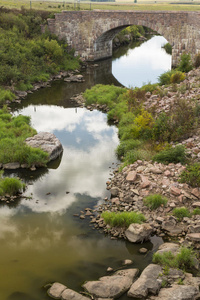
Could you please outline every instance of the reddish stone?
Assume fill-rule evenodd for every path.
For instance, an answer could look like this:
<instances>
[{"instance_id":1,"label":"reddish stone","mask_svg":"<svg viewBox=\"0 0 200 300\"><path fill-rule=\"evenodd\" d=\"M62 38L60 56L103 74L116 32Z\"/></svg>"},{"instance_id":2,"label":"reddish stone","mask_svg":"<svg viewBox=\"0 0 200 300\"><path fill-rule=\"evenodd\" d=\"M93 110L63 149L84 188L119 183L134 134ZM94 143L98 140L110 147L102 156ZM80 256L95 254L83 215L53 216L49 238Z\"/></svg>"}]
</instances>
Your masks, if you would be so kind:
<instances>
[{"instance_id":1,"label":"reddish stone","mask_svg":"<svg viewBox=\"0 0 200 300\"><path fill-rule=\"evenodd\" d=\"M181 190L173 186L172 186L170 190L173 195L178 196L181 194Z\"/></svg>"},{"instance_id":2,"label":"reddish stone","mask_svg":"<svg viewBox=\"0 0 200 300\"><path fill-rule=\"evenodd\" d=\"M191 191L192 195L193 195L198 198L200 198L200 193L198 188L195 188Z\"/></svg>"},{"instance_id":3,"label":"reddish stone","mask_svg":"<svg viewBox=\"0 0 200 300\"><path fill-rule=\"evenodd\" d=\"M127 176L126 179L126 180L130 182L134 182L135 181L137 176L137 172L135 171L130 171Z\"/></svg>"}]
</instances>

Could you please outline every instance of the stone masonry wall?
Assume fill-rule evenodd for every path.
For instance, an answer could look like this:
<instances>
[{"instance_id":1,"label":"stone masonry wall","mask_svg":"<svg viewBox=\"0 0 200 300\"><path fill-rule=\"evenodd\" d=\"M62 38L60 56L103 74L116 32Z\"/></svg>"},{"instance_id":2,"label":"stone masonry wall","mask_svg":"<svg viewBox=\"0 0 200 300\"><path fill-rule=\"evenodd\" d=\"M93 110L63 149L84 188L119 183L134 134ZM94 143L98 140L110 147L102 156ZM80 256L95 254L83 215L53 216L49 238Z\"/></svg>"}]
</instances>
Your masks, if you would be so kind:
<instances>
[{"instance_id":1,"label":"stone masonry wall","mask_svg":"<svg viewBox=\"0 0 200 300\"><path fill-rule=\"evenodd\" d=\"M172 54L172 65L175 66L177 64L181 54L185 51L191 54L193 58L200 50L200 12L196 12L152 11L108 11L95 10L91 11L64 11L61 13L55 15L55 19L49 19L48 24L49 30L53 33L66 40L70 48L74 48L76 50L76 54L90 61L106 58L112 56L112 40L117 33L124 28L130 25L141 25L146 26L156 31L160 34L164 36L173 47Z\"/></svg>"}]
</instances>

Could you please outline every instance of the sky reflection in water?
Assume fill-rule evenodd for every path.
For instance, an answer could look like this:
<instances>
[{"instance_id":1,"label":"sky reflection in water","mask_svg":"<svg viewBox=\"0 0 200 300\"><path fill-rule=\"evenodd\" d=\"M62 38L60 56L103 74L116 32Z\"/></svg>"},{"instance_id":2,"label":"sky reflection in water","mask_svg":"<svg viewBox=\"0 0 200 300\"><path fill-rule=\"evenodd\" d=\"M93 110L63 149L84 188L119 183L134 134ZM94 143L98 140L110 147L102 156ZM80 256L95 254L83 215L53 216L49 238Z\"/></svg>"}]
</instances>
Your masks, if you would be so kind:
<instances>
[{"instance_id":1,"label":"sky reflection in water","mask_svg":"<svg viewBox=\"0 0 200 300\"><path fill-rule=\"evenodd\" d=\"M171 55L167 54L165 50L161 48L167 41L164 37L160 36L155 36L138 47L128 50L127 54L117 59L113 60L112 67L112 73L120 83L127 87L140 87L145 84L149 83L154 83L158 82L158 78L160 74L167 71L171 69Z\"/></svg>"}]
</instances>

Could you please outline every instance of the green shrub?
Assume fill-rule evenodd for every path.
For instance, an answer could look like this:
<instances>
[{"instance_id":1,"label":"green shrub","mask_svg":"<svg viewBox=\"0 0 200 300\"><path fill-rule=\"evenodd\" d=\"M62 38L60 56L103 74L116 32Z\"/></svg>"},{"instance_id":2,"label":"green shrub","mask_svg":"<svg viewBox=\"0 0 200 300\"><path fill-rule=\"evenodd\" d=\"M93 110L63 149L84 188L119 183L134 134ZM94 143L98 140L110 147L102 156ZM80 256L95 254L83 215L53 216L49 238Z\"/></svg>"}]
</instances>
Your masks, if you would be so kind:
<instances>
[{"instance_id":1,"label":"green shrub","mask_svg":"<svg viewBox=\"0 0 200 300\"><path fill-rule=\"evenodd\" d=\"M140 148L138 149L127 151L127 152L124 157L124 161L126 166L128 164L133 164L135 161L140 160L146 160L146 161L150 160L152 156L152 152L149 150L144 148Z\"/></svg>"},{"instance_id":2,"label":"green shrub","mask_svg":"<svg viewBox=\"0 0 200 300\"><path fill-rule=\"evenodd\" d=\"M116 150L116 152L118 156L119 157L124 156L127 152L127 151L139 148L142 144L142 141L141 140L127 139L129 140L122 141L118 146Z\"/></svg>"},{"instance_id":3,"label":"green shrub","mask_svg":"<svg viewBox=\"0 0 200 300\"><path fill-rule=\"evenodd\" d=\"M179 83L185 79L185 74L180 71L182 70L172 70L168 71L160 75L158 79L159 80L159 84L162 85L167 85L171 83Z\"/></svg>"},{"instance_id":4,"label":"green shrub","mask_svg":"<svg viewBox=\"0 0 200 300\"><path fill-rule=\"evenodd\" d=\"M179 268L184 270L190 270L194 267L195 263L196 255L192 249L186 247L182 247L179 252L175 255L170 252L165 252L161 254L157 253L154 253L153 258L153 263L159 264L168 267L175 268Z\"/></svg>"},{"instance_id":5,"label":"green shrub","mask_svg":"<svg viewBox=\"0 0 200 300\"><path fill-rule=\"evenodd\" d=\"M192 213L194 215L200 215L200 208L195 208Z\"/></svg>"},{"instance_id":6,"label":"green shrub","mask_svg":"<svg viewBox=\"0 0 200 300\"><path fill-rule=\"evenodd\" d=\"M138 223L140 224L145 221L145 218L143 214L134 212L118 212L118 213L106 211L102 213L101 216L104 220L106 224L108 224L113 227L127 227L131 224L134 223Z\"/></svg>"},{"instance_id":7,"label":"green shrub","mask_svg":"<svg viewBox=\"0 0 200 300\"><path fill-rule=\"evenodd\" d=\"M185 147L181 145L177 145L179 146L172 147L168 147L160 152L153 156L153 161L155 161L160 162L165 164L170 163L179 163L179 162L183 164L186 162L186 156Z\"/></svg>"},{"instance_id":8,"label":"green shrub","mask_svg":"<svg viewBox=\"0 0 200 300\"><path fill-rule=\"evenodd\" d=\"M172 54L172 47L170 43L166 43L162 48L164 48L167 54Z\"/></svg>"},{"instance_id":9,"label":"green shrub","mask_svg":"<svg viewBox=\"0 0 200 300\"><path fill-rule=\"evenodd\" d=\"M3 106L6 102L7 100L12 101L15 97L15 96L10 90L6 90L2 88L0 88L0 106Z\"/></svg>"},{"instance_id":10,"label":"green shrub","mask_svg":"<svg viewBox=\"0 0 200 300\"><path fill-rule=\"evenodd\" d=\"M152 210L154 210L161 206L162 204L162 206L166 206L168 200L167 199L167 198L159 194L153 194L148 196L143 199L143 203L147 206Z\"/></svg>"},{"instance_id":11,"label":"green shrub","mask_svg":"<svg viewBox=\"0 0 200 300\"><path fill-rule=\"evenodd\" d=\"M187 169L183 171L180 176L180 182L184 183L185 182L192 186L193 187L200 187L200 163L194 163L196 164L189 165L185 168Z\"/></svg>"},{"instance_id":12,"label":"green shrub","mask_svg":"<svg viewBox=\"0 0 200 300\"><path fill-rule=\"evenodd\" d=\"M174 208L172 212L172 214L179 220L177 221L181 221L184 217L190 217L190 213L188 209L184 207L179 207L181 208Z\"/></svg>"},{"instance_id":13,"label":"green shrub","mask_svg":"<svg viewBox=\"0 0 200 300\"><path fill-rule=\"evenodd\" d=\"M187 53L184 52L181 56L179 64L177 68L179 71L184 72L190 72L188 71L192 70L193 67L191 59L191 55Z\"/></svg>"},{"instance_id":14,"label":"green shrub","mask_svg":"<svg viewBox=\"0 0 200 300\"><path fill-rule=\"evenodd\" d=\"M25 183L24 185L19 179L15 178L7 178L9 177L2 178L2 172L0 175L0 195L3 196L7 194L11 196L15 195L22 191L25 187Z\"/></svg>"}]
</instances>

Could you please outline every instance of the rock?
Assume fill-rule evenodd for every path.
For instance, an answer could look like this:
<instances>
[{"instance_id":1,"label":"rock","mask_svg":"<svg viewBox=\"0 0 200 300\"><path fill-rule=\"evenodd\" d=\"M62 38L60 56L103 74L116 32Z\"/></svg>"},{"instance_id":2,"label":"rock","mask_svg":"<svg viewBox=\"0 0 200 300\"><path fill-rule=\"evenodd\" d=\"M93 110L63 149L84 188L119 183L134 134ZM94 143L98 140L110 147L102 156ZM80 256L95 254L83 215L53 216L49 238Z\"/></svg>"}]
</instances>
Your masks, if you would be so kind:
<instances>
[{"instance_id":1,"label":"rock","mask_svg":"<svg viewBox=\"0 0 200 300\"><path fill-rule=\"evenodd\" d=\"M56 282L54 283L53 284L47 292L49 296L54 297L56 299L60 299L61 296L64 290L68 288L64 285L60 283Z\"/></svg>"},{"instance_id":2,"label":"rock","mask_svg":"<svg viewBox=\"0 0 200 300\"><path fill-rule=\"evenodd\" d=\"M3 164L3 169L11 169L12 170L20 168L20 164L18 162L15 162L11 163Z\"/></svg>"},{"instance_id":3,"label":"rock","mask_svg":"<svg viewBox=\"0 0 200 300\"><path fill-rule=\"evenodd\" d=\"M95 297L104 298L117 298L119 297L129 289L134 280L138 273L138 269L127 269L129 270L124 270L118 271L114 274L111 276L106 276L102 277L97 281L92 281L86 282L83 286L87 291Z\"/></svg>"},{"instance_id":4,"label":"rock","mask_svg":"<svg viewBox=\"0 0 200 300\"><path fill-rule=\"evenodd\" d=\"M78 293L70 289L65 289L62 294L61 297L62 300L89 300L89 298L81 295L81 294Z\"/></svg>"},{"instance_id":5,"label":"rock","mask_svg":"<svg viewBox=\"0 0 200 300\"><path fill-rule=\"evenodd\" d=\"M200 240L200 233L189 233L189 235L188 233L186 237L191 240L197 242L199 242Z\"/></svg>"},{"instance_id":6,"label":"rock","mask_svg":"<svg viewBox=\"0 0 200 300\"><path fill-rule=\"evenodd\" d=\"M123 265L129 265L133 264L133 261L129 259L127 259L123 261Z\"/></svg>"},{"instance_id":7,"label":"rock","mask_svg":"<svg viewBox=\"0 0 200 300\"><path fill-rule=\"evenodd\" d=\"M173 195L178 196L181 194L181 190L173 186L172 186L170 190Z\"/></svg>"},{"instance_id":8,"label":"rock","mask_svg":"<svg viewBox=\"0 0 200 300\"><path fill-rule=\"evenodd\" d=\"M196 208L200 208L200 202L194 202L192 205L192 207Z\"/></svg>"},{"instance_id":9,"label":"rock","mask_svg":"<svg viewBox=\"0 0 200 300\"><path fill-rule=\"evenodd\" d=\"M165 243L161 245L160 245L157 252L155 252L161 254L165 252L169 252L169 251L173 254L177 254L179 250L179 245L174 243Z\"/></svg>"},{"instance_id":10,"label":"rock","mask_svg":"<svg viewBox=\"0 0 200 300\"><path fill-rule=\"evenodd\" d=\"M141 254L146 254L148 250L149 249L144 248L140 248L139 251Z\"/></svg>"},{"instance_id":11,"label":"rock","mask_svg":"<svg viewBox=\"0 0 200 300\"><path fill-rule=\"evenodd\" d=\"M189 285L172 285L172 287L168 288L163 288L159 293L158 297L154 298L157 300L194 300L198 298L196 297L199 293L198 289L196 287Z\"/></svg>"},{"instance_id":12,"label":"rock","mask_svg":"<svg viewBox=\"0 0 200 300\"><path fill-rule=\"evenodd\" d=\"M138 242L142 242L149 239L151 234L153 230L151 226L150 225L145 223L146 224L131 224L125 232L125 234L128 240L131 242L137 243Z\"/></svg>"},{"instance_id":13,"label":"rock","mask_svg":"<svg viewBox=\"0 0 200 300\"><path fill-rule=\"evenodd\" d=\"M130 182L134 182L136 180L137 174L135 171L130 171L127 176L126 179L126 180Z\"/></svg>"},{"instance_id":14,"label":"rock","mask_svg":"<svg viewBox=\"0 0 200 300\"><path fill-rule=\"evenodd\" d=\"M159 265L151 264L144 269L144 270L141 275L132 285L129 291L128 292L128 297L138 298L142 298L147 297L148 293L157 294L161 287L162 279L158 280L159 274L161 273L162 269Z\"/></svg>"},{"instance_id":15,"label":"rock","mask_svg":"<svg viewBox=\"0 0 200 300\"><path fill-rule=\"evenodd\" d=\"M54 160L62 154L63 150L63 148L60 142L53 133L45 132L41 132L32 137L30 137L25 140L26 144L34 148L41 148L41 149L49 154L49 158L48 161Z\"/></svg>"},{"instance_id":16,"label":"rock","mask_svg":"<svg viewBox=\"0 0 200 300\"><path fill-rule=\"evenodd\" d=\"M149 187L151 183L146 176L140 175L142 182L141 187L144 188Z\"/></svg>"},{"instance_id":17,"label":"rock","mask_svg":"<svg viewBox=\"0 0 200 300\"><path fill-rule=\"evenodd\" d=\"M119 188L117 187L113 187L110 189L111 195L112 197L116 197L117 196L119 192Z\"/></svg>"},{"instance_id":18,"label":"rock","mask_svg":"<svg viewBox=\"0 0 200 300\"><path fill-rule=\"evenodd\" d=\"M107 268L107 272L113 272L113 268L109 267Z\"/></svg>"},{"instance_id":19,"label":"rock","mask_svg":"<svg viewBox=\"0 0 200 300\"><path fill-rule=\"evenodd\" d=\"M27 96L27 92L23 91L15 91L15 93L17 96L21 98L22 97L23 98Z\"/></svg>"}]
</instances>

